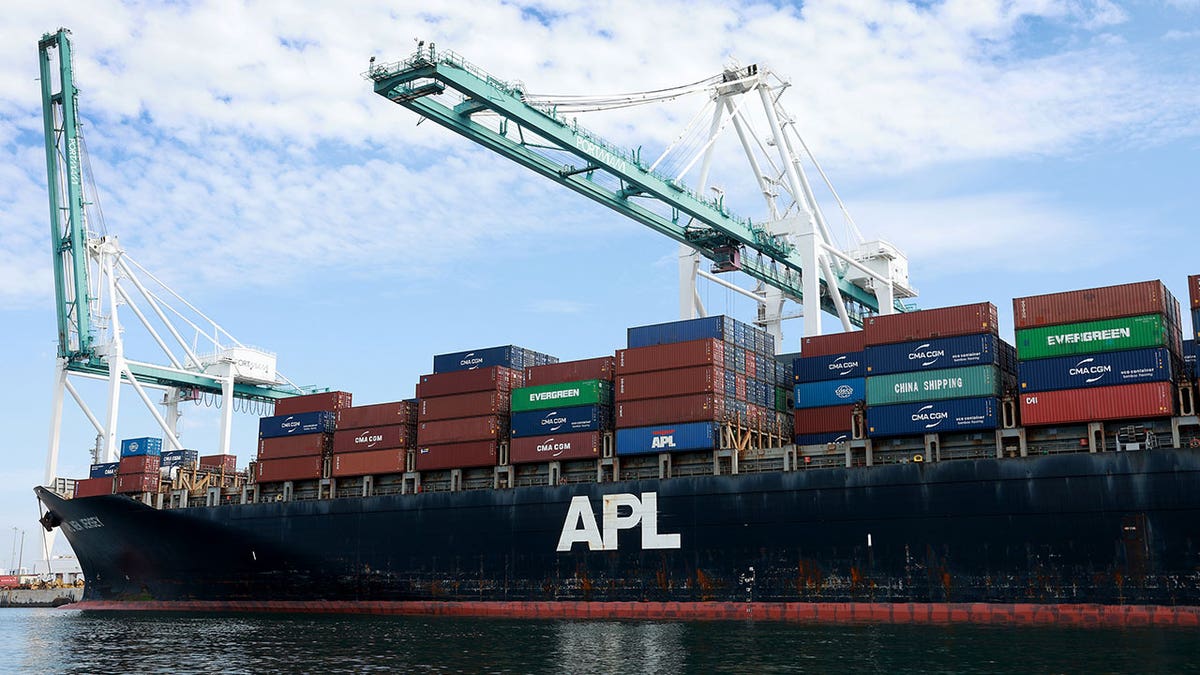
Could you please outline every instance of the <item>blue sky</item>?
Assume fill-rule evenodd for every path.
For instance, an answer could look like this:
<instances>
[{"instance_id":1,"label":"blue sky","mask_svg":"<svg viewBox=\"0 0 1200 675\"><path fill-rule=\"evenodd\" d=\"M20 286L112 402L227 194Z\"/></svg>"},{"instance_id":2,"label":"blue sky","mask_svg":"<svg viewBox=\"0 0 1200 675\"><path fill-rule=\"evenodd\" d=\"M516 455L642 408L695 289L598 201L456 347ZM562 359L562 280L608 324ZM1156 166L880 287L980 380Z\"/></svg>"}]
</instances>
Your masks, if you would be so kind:
<instances>
[{"instance_id":1,"label":"blue sky","mask_svg":"<svg viewBox=\"0 0 1200 675\"><path fill-rule=\"evenodd\" d=\"M1158 278L1183 297L1187 274L1197 273L1195 181L1200 130L1200 2L1189 0L904 3L866 0L807 4L718 2L356 3L353 13L318 3L88 3L86 8L34 2L7 9L0 39L0 307L7 387L0 391L0 422L8 440L0 470L0 547L20 528L36 537L36 506L30 488L41 479L51 410L54 322L36 44L44 31L72 28L85 132L107 226L129 252L245 342L278 352L280 369L297 382L347 389L363 404L408 397L435 353L514 343L572 359L606 354L623 346L625 327L673 319L676 315L676 244L564 190L379 97L360 76L372 54L389 61L406 57L419 37L455 51L503 79L522 80L533 93L602 94L656 89L716 74L729 59L769 65L793 81L783 100L866 235L888 239L909 253L912 279L924 308L988 300L1000 306L1003 331L1011 336L1010 301L1015 296ZM580 121L622 146L661 150L682 128L700 101L596 115ZM60 474L84 476L93 434L69 404ZM216 444L215 412L203 406L184 413L184 442L206 453ZM747 171L731 160L713 169L738 214L761 218L761 208L736 187ZM701 286L710 311L752 319L752 306L721 288ZM128 390L119 436L156 435ZM253 456L255 418L240 415L234 435L242 464ZM786 325L790 347L798 342L801 326ZM98 386L90 402L103 410Z\"/></svg>"}]
</instances>

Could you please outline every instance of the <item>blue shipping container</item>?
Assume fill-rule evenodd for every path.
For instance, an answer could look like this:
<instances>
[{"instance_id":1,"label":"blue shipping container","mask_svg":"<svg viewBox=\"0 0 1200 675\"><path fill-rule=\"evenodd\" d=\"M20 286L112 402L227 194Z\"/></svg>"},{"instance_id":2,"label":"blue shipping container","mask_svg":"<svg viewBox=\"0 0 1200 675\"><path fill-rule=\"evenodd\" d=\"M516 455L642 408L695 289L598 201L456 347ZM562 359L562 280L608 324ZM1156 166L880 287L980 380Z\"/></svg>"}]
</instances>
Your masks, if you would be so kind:
<instances>
[{"instance_id":1,"label":"blue shipping container","mask_svg":"<svg viewBox=\"0 0 1200 675\"><path fill-rule=\"evenodd\" d=\"M557 358L535 351L512 345L435 355L433 363L433 373L443 373L501 366L516 369L559 362Z\"/></svg>"},{"instance_id":2,"label":"blue shipping container","mask_svg":"<svg viewBox=\"0 0 1200 675\"><path fill-rule=\"evenodd\" d=\"M858 377L864 377L867 373L865 351L852 352L822 356L796 358L793 363L793 370L795 382L799 383Z\"/></svg>"},{"instance_id":3,"label":"blue shipping container","mask_svg":"<svg viewBox=\"0 0 1200 675\"><path fill-rule=\"evenodd\" d=\"M998 363L1003 366L1002 360L1015 362L1015 351L1010 346L1007 351L1011 354L1011 359L1003 358L998 347L999 340L991 334L980 334L883 345L874 345L867 348L865 353L866 371L868 375L879 375ZM1009 365L1010 373L1013 366Z\"/></svg>"},{"instance_id":4,"label":"blue shipping container","mask_svg":"<svg viewBox=\"0 0 1200 675\"><path fill-rule=\"evenodd\" d=\"M333 432L335 427L336 417L335 413L326 411L320 411L286 415L260 418L259 438L269 438L293 435L301 435L318 433Z\"/></svg>"},{"instance_id":5,"label":"blue shipping container","mask_svg":"<svg viewBox=\"0 0 1200 675\"><path fill-rule=\"evenodd\" d=\"M848 432L835 432L808 434L800 434L795 436L795 445L824 445L825 444L851 440L851 434Z\"/></svg>"},{"instance_id":6,"label":"blue shipping container","mask_svg":"<svg viewBox=\"0 0 1200 675\"><path fill-rule=\"evenodd\" d=\"M595 431L610 429L612 425L612 407L592 405L570 407L553 410L540 410L511 413L511 436L520 437Z\"/></svg>"},{"instance_id":7,"label":"blue shipping container","mask_svg":"<svg viewBox=\"0 0 1200 675\"><path fill-rule=\"evenodd\" d=\"M91 464L89 478L99 478L115 476L118 472L119 462L107 463Z\"/></svg>"},{"instance_id":8,"label":"blue shipping container","mask_svg":"<svg viewBox=\"0 0 1200 675\"><path fill-rule=\"evenodd\" d=\"M953 399L922 403L911 403L868 407L866 411L867 435L872 438L963 431L981 431L997 428L998 399L988 397L982 398Z\"/></svg>"},{"instance_id":9,"label":"blue shipping container","mask_svg":"<svg viewBox=\"0 0 1200 675\"><path fill-rule=\"evenodd\" d=\"M160 454L162 446L162 438L143 437L141 438L125 439L121 441L120 457L126 457L147 455L156 456Z\"/></svg>"},{"instance_id":10,"label":"blue shipping container","mask_svg":"<svg viewBox=\"0 0 1200 675\"><path fill-rule=\"evenodd\" d=\"M1191 314L1192 318L1193 335L1200 334L1200 308L1192 310Z\"/></svg>"},{"instance_id":11,"label":"blue shipping container","mask_svg":"<svg viewBox=\"0 0 1200 675\"><path fill-rule=\"evenodd\" d=\"M165 451L161 453L161 467L189 466L198 463L198 451L187 449L179 450Z\"/></svg>"},{"instance_id":12,"label":"blue shipping container","mask_svg":"<svg viewBox=\"0 0 1200 675\"><path fill-rule=\"evenodd\" d=\"M1152 348L1024 361L1019 364L1019 387L1021 392L1035 392L1108 386L1114 385L1170 381L1173 376L1168 348Z\"/></svg>"},{"instance_id":13,"label":"blue shipping container","mask_svg":"<svg viewBox=\"0 0 1200 675\"><path fill-rule=\"evenodd\" d=\"M794 389L794 407L799 408L810 408L852 404L865 399L865 378L860 377L843 380L833 380L818 382L812 382L797 384Z\"/></svg>"},{"instance_id":14,"label":"blue shipping container","mask_svg":"<svg viewBox=\"0 0 1200 675\"><path fill-rule=\"evenodd\" d=\"M712 449L716 447L718 438L717 425L711 422L696 422L668 425L617 429L616 435L616 454L621 455L654 454L668 452Z\"/></svg>"}]
</instances>

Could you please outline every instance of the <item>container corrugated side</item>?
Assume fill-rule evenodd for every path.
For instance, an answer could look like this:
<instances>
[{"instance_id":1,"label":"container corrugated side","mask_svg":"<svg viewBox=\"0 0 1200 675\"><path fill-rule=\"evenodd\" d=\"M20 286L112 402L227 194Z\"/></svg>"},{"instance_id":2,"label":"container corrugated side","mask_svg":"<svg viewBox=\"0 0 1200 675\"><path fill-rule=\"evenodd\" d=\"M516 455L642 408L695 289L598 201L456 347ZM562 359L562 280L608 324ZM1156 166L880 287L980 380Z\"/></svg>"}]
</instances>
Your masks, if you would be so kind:
<instances>
[{"instance_id":1,"label":"container corrugated side","mask_svg":"<svg viewBox=\"0 0 1200 675\"><path fill-rule=\"evenodd\" d=\"M556 434L514 438L510 445L510 461L514 464L555 461L593 459L600 457L601 433L597 432Z\"/></svg>"},{"instance_id":2,"label":"container corrugated side","mask_svg":"<svg viewBox=\"0 0 1200 675\"><path fill-rule=\"evenodd\" d=\"M271 459L259 459L256 463L255 469L257 482L262 483L318 479L323 477L324 467L324 458L320 456L308 456Z\"/></svg>"},{"instance_id":3,"label":"container corrugated side","mask_svg":"<svg viewBox=\"0 0 1200 675\"><path fill-rule=\"evenodd\" d=\"M219 454L213 455L199 456L198 463L200 467L221 470L228 474L236 472L237 456L229 454Z\"/></svg>"},{"instance_id":4,"label":"container corrugated side","mask_svg":"<svg viewBox=\"0 0 1200 675\"><path fill-rule=\"evenodd\" d=\"M996 306L989 302L868 317L865 321L863 330L866 335L866 346L986 333L997 334L998 312Z\"/></svg>"},{"instance_id":5,"label":"container corrugated side","mask_svg":"<svg viewBox=\"0 0 1200 675\"><path fill-rule=\"evenodd\" d=\"M816 408L797 409L793 411L793 433L798 434L804 434L842 432L849 433L852 427L852 417L855 405L842 405Z\"/></svg>"},{"instance_id":6,"label":"container corrugated side","mask_svg":"<svg viewBox=\"0 0 1200 675\"><path fill-rule=\"evenodd\" d=\"M1100 320L1071 324L1022 329L1015 332L1019 359L1025 360L1164 346L1170 348L1172 344L1162 314Z\"/></svg>"},{"instance_id":7,"label":"container corrugated side","mask_svg":"<svg viewBox=\"0 0 1200 675\"><path fill-rule=\"evenodd\" d=\"M1188 278L1188 286L1190 305L1192 310L1200 309L1200 275L1190 275Z\"/></svg>"},{"instance_id":8,"label":"container corrugated side","mask_svg":"<svg viewBox=\"0 0 1200 675\"><path fill-rule=\"evenodd\" d=\"M498 441L476 441L474 442L421 446L416 452L414 462L415 470L421 471L494 466L498 460Z\"/></svg>"},{"instance_id":9,"label":"container corrugated side","mask_svg":"<svg viewBox=\"0 0 1200 675\"><path fill-rule=\"evenodd\" d=\"M848 430L844 432L833 432L806 434L795 434L794 441L796 445L826 445L830 443L837 443L851 440L851 434ZM812 459L809 457L804 457L801 461L807 463Z\"/></svg>"},{"instance_id":10,"label":"container corrugated side","mask_svg":"<svg viewBox=\"0 0 1200 675\"><path fill-rule=\"evenodd\" d=\"M488 415L484 416L427 422L419 423L417 430L417 440L419 446L500 439L509 436L508 416Z\"/></svg>"},{"instance_id":11,"label":"container corrugated side","mask_svg":"<svg viewBox=\"0 0 1200 675\"><path fill-rule=\"evenodd\" d=\"M1021 362L1019 370L1019 391L1024 392L1034 392L1107 386L1145 382L1162 382L1172 380L1174 374L1171 365L1172 358L1166 348L1150 348L1146 349L1096 353L1089 355L1030 360Z\"/></svg>"},{"instance_id":12,"label":"container corrugated side","mask_svg":"<svg viewBox=\"0 0 1200 675\"><path fill-rule=\"evenodd\" d=\"M722 315L627 328L627 347L632 348L692 341L710 338L720 341L733 342L735 320L727 316Z\"/></svg>"},{"instance_id":13,"label":"container corrugated side","mask_svg":"<svg viewBox=\"0 0 1200 675\"><path fill-rule=\"evenodd\" d=\"M121 458L116 475L131 475L153 473L157 473L161 465L160 457L156 455L139 455Z\"/></svg>"},{"instance_id":14,"label":"container corrugated side","mask_svg":"<svg viewBox=\"0 0 1200 675\"><path fill-rule=\"evenodd\" d=\"M999 364L1002 359L998 347L1002 341L996 336L991 334L969 335L872 346L867 348L865 354L867 374L871 376L978 365Z\"/></svg>"},{"instance_id":15,"label":"container corrugated side","mask_svg":"<svg viewBox=\"0 0 1200 675\"><path fill-rule=\"evenodd\" d=\"M712 338L692 341L617 350L615 360L616 374L621 375L707 365L724 365L727 350L732 354L732 346L727 346L722 342Z\"/></svg>"},{"instance_id":16,"label":"container corrugated side","mask_svg":"<svg viewBox=\"0 0 1200 675\"><path fill-rule=\"evenodd\" d=\"M717 366L700 366L702 367L683 368L625 375L619 375L614 382L614 399L620 401L677 396L699 393L723 391L725 386L725 370Z\"/></svg>"},{"instance_id":17,"label":"container corrugated side","mask_svg":"<svg viewBox=\"0 0 1200 675\"><path fill-rule=\"evenodd\" d=\"M333 391L278 399L275 403L275 415L278 416L317 412L322 411L334 412L352 406L352 394L344 391Z\"/></svg>"},{"instance_id":18,"label":"container corrugated side","mask_svg":"<svg viewBox=\"0 0 1200 675\"><path fill-rule=\"evenodd\" d=\"M611 405L613 384L606 380L586 380L574 382L549 384L513 389L510 409L515 412L561 407L592 405Z\"/></svg>"},{"instance_id":19,"label":"container corrugated side","mask_svg":"<svg viewBox=\"0 0 1200 675\"><path fill-rule=\"evenodd\" d=\"M75 484L74 498L79 498L113 494L115 486L115 473L114 476L106 477L100 477L77 480Z\"/></svg>"},{"instance_id":20,"label":"container corrugated side","mask_svg":"<svg viewBox=\"0 0 1200 675\"><path fill-rule=\"evenodd\" d=\"M408 450L404 448L393 448L343 453L336 453L332 456L331 475L338 478L402 473L406 471L406 459Z\"/></svg>"},{"instance_id":21,"label":"container corrugated side","mask_svg":"<svg viewBox=\"0 0 1200 675\"><path fill-rule=\"evenodd\" d=\"M483 369L498 366L524 371L526 367L558 362L557 358L540 352L513 345L502 346L435 355L433 361L433 373L446 373L467 370Z\"/></svg>"},{"instance_id":22,"label":"container corrugated side","mask_svg":"<svg viewBox=\"0 0 1200 675\"><path fill-rule=\"evenodd\" d=\"M119 494L132 494L150 492L157 492L160 484L161 479L157 470L152 473L126 474L124 475L120 474L116 477L115 492Z\"/></svg>"},{"instance_id":23,"label":"container corrugated side","mask_svg":"<svg viewBox=\"0 0 1200 675\"><path fill-rule=\"evenodd\" d=\"M616 455L634 455L715 449L719 438L717 426L710 422L696 422L617 429L616 436Z\"/></svg>"},{"instance_id":24,"label":"container corrugated side","mask_svg":"<svg viewBox=\"0 0 1200 675\"><path fill-rule=\"evenodd\" d=\"M843 380L836 380L817 382L810 382L797 384L794 389L794 404L797 409L832 406L842 406L864 400L866 395L866 382L865 378L860 377Z\"/></svg>"},{"instance_id":25,"label":"container corrugated side","mask_svg":"<svg viewBox=\"0 0 1200 675\"><path fill-rule=\"evenodd\" d=\"M1002 393L1004 381L998 368L992 364L939 370L872 376L866 379L866 401L868 406L923 402L959 398L995 397Z\"/></svg>"},{"instance_id":26,"label":"container corrugated side","mask_svg":"<svg viewBox=\"0 0 1200 675\"><path fill-rule=\"evenodd\" d=\"M259 439L296 435L315 434L331 432L335 429L336 421L335 413L326 411L318 411L260 418L259 424Z\"/></svg>"},{"instance_id":27,"label":"container corrugated side","mask_svg":"<svg viewBox=\"0 0 1200 675\"><path fill-rule=\"evenodd\" d=\"M416 387L417 398L421 399L483 391L507 391L523 385L523 371L497 366L491 368L422 375Z\"/></svg>"},{"instance_id":28,"label":"container corrugated side","mask_svg":"<svg viewBox=\"0 0 1200 675\"><path fill-rule=\"evenodd\" d=\"M867 372L865 351L859 351L798 358L793 363L794 382L799 383L853 378L865 376Z\"/></svg>"},{"instance_id":29,"label":"container corrugated side","mask_svg":"<svg viewBox=\"0 0 1200 675\"><path fill-rule=\"evenodd\" d=\"M522 437L543 436L550 434L570 434L604 430L612 428L612 407L599 405L569 407L513 413L511 417L510 430L514 438Z\"/></svg>"},{"instance_id":30,"label":"container corrugated side","mask_svg":"<svg viewBox=\"0 0 1200 675\"><path fill-rule=\"evenodd\" d=\"M1041 426L1058 424L1113 420L1168 417L1174 414L1175 391L1171 382L1145 383L1083 389L1074 389L1023 394L1019 397L1020 405L1020 422L1026 426Z\"/></svg>"},{"instance_id":31,"label":"container corrugated side","mask_svg":"<svg viewBox=\"0 0 1200 675\"><path fill-rule=\"evenodd\" d=\"M1160 280L1142 282L1016 298L1013 299L1014 328L1019 329L1154 314L1162 314L1169 317L1177 314L1175 298Z\"/></svg>"},{"instance_id":32,"label":"container corrugated side","mask_svg":"<svg viewBox=\"0 0 1200 675\"><path fill-rule=\"evenodd\" d=\"M811 357L824 356L863 351L866 345L866 334L861 330L815 336L810 336L802 338L802 345L799 357Z\"/></svg>"},{"instance_id":33,"label":"container corrugated side","mask_svg":"<svg viewBox=\"0 0 1200 675\"><path fill-rule=\"evenodd\" d=\"M386 426L344 430L335 432L333 436L333 445L332 452L337 453L347 453L371 450L378 450L413 447L416 443L416 428L411 425L390 425Z\"/></svg>"},{"instance_id":34,"label":"container corrugated side","mask_svg":"<svg viewBox=\"0 0 1200 675\"><path fill-rule=\"evenodd\" d=\"M687 396L619 402L614 405L614 421L617 428L621 428L700 421L723 421L732 417L736 407L732 398L710 394L698 394Z\"/></svg>"},{"instance_id":35,"label":"container corrugated side","mask_svg":"<svg viewBox=\"0 0 1200 675\"><path fill-rule=\"evenodd\" d=\"M120 444L120 456L125 457L145 455L160 455L162 447L162 439L154 437L141 437L122 440Z\"/></svg>"},{"instance_id":36,"label":"container corrugated side","mask_svg":"<svg viewBox=\"0 0 1200 675\"><path fill-rule=\"evenodd\" d=\"M295 457L320 456L332 447L332 434L322 433L268 438L259 440L257 458L262 459L275 459Z\"/></svg>"},{"instance_id":37,"label":"container corrugated side","mask_svg":"<svg viewBox=\"0 0 1200 675\"><path fill-rule=\"evenodd\" d=\"M615 359L612 355L594 358L561 362L553 364L525 368L525 385L533 385L550 384L594 379L611 380L615 377Z\"/></svg>"},{"instance_id":38,"label":"container corrugated side","mask_svg":"<svg viewBox=\"0 0 1200 675\"><path fill-rule=\"evenodd\" d=\"M415 424L417 420L417 407L415 401L407 400L390 402L346 408L336 411L336 426L338 430L361 428L375 426L384 426L398 424Z\"/></svg>"},{"instance_id":39,"label":"container corrugated side","mask_svg":"<svg viewBox=\"0 0 1200 675\"><path fill-rule=\"evenodd\" d=\"M484 391L420 399L418 403L418 420L422 422L507 413L511 407L511 395L509 391Z\"/></svg>"},{"instance_id":40,"label":"container corrugated side","mask_svg":"<svg viewBox=\"0 0 1200 675\"><path fill-rule=\"evenodd\" d=\"M190 466L199 463L199 451L188 449L164 451L160 454L161 461L160 467Z\"/></svg>"},{"instance_id":41,"label":"container corrugated side","mask_svg":"<svg viewBox=\"0 0 1200 675\"><path fill-rule=\"evenodd\" d=\"M89 478L98 478L111 477L117 475L120 462L113 462L111 463L98 463L90 465Z\"/></svg>"},{"instance_id":42,"label":"container corrugated side","mask_svg":"<svg viewBox=\"0 0 1200 675\"><path fill-rule=\"evenodd\" d=\"M998 400L990 397L982 397L868 407L866 411L867 436L871 437L910 436L938 433L993 430L997 425Z\"/></svg>"}]
</instances>

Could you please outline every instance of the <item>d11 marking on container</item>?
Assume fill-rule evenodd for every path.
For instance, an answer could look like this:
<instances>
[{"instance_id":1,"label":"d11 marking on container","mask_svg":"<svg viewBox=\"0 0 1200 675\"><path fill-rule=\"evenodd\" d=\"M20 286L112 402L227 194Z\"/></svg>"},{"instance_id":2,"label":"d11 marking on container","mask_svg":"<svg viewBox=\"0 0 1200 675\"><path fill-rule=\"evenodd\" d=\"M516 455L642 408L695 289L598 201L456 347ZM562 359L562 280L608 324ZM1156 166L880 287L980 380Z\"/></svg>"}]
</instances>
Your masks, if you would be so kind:
<instances>
[{"instance_id":1,"label":"d11 marking on container","mask_svg":"<svg viewBox=\"0 0 1200 675\"><path fill-rule=\"evenodd\" d=\"M629 493L602 495L602 535L590 501L586 495L575 496L570 503L556 549L559 552L570 552L575 543L586 543L590 551L618 551L618 531L641 525L641 546L642 550L681 549L681 536L677 533L671 534L658 532L657 492L643 492L640 496ZM630 512L622 514L622 507L627 507Z\"/></svg>"}]
</instances>

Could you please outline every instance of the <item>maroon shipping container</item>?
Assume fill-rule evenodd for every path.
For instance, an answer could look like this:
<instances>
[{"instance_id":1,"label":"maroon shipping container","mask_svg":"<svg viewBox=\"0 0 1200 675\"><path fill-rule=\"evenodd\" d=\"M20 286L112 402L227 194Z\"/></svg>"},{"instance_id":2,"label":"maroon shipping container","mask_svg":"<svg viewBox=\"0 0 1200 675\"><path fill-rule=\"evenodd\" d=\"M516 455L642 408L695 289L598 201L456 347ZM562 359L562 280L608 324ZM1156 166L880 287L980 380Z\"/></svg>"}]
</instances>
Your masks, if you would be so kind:
<instances>
[{"instance_id":1,"label":"maroon shipping container","mask_svg":"<svg viewBox=\"0 0 1200 675\"><path fill-rule=\"evenodd\" d=\"M855 406L851 405L798 409L793 411L794 430L795 434L809 434L843 432L849 432L852 428L852 416Z\"/></svg>"},{"instance_id":2,"label":"maroon shipping container","mask_svg":"<svg viewBox=\"0 0 1200 675\"><path fill-rule=\"evenodd\" d=\"M614 385L614 400L621 401L679 396L723 390L725 369L717 366L702 366L698 367L656 371L617 376Z\"/></svg>"},{"instance_id":3,"label":"maroon shipping container","mask_svg":"<svg viewBox=\"0 0 1200 675\"><path fill-rule=\"evenodd\" d=\"M123 475L117 475L116 482L115 492L119 494L141 493L148 492L157 492L160 484L160 478L158 470L156 468L153 472Z\"/></svg>"},{"instance_id":4,"label":"maroon shipping container","mask_svg":"<svg viewBox=\"0 0 1200 675\"><path fill-rule=\"evenodd\" d=\"M476 441L472 442L422 446L416 452L414 469L421 471L492 466L496 465L498 454L498 441Z\"/></svg>"},{"instance_id":5,"label":"maroon shipping container","mask_svg":"<svg viewBox=\"0 0 1200 675\"><path fill-rule=\"evenodd\" d=\"M563 362L526 368L524 386L531 386L545 384L553 384L595 379L606 380L613 380L615 373L615 358L610 356Z\"/></svg>"},{"instance_id":6,"label":"maroon shipping container","mask_svg":"<svg viewBox=\"0 0 1200 675\"><path fill-rule=\"evenodd\" d=\"M1200 309L1200 275L1190 275L1188 278L1188 285L1191 310Z\"/></svg>"},{"instance_id":7,"label":"maroon shipping container","mask_svg":"<svg viewBox=\"0 0 1200 675\"><path fill-rule=\"evenodd\" d=\"M868 317L864 323L865 342L867 346L983 333L998 334L997 324L998 314L996 306L989 302Z\"/></svg>"},{"instance_id":8,"label":"maroon shipping container","mask_svg":"<svg viewBox=\"0 0 1200 675\"><path fill-rule=\"evenodd\" d=\"M423 422L495 414L507 414L510 408L511 396L510 391L485 391L471 393L420 399L418 406L418 421Z\"/></svg>"},{"instance_id":9,"label":"maroon shipping container","mask_svg":"<svg viewBox=\"0 0 1200 675\"><path fill-rule=\"evenodd\" d=\"M1120 385L1085 389L1066 390L1021 394L1020 399L1021 423L1026 426L1033 426L1111 420L1163 417L1173 416L1174 411L1175 394L1173 384L1169 382Z\"/></svg>"},{"instance_id":10,"label":"maroon shipping container","mask_svg":"<svg viewBox=\"0 0 1200 675\"><path fill-rule=\"evenodd\" d=\"M417 432L418 444L422 446L440 444L497 439L508 437L508 416L487 415L483 416L420 423Z\"/></svg>"},{"instance_id":11,"label":"maroon shipping container","mask_svg":"<svg viewBox=\"0 0 1200 675\"><path fill-rule=\"evenodd\" d=\"M1154 314L1161 314L1168 317L1168 325L1179 325L1179 312L1175 299L1162 282L1158 280L1018 298L1013 299L1014 324L1016 329Z\"/></svg>"},{"instance_id":12,"label":"maroon shipping container","mask_svg":"<svg viewBox=\"0 0 1200 675\"><path fill-rule=\"evenodd\" d=\"M692 341L623 349L616 351L616 371L618 375L674 369L724 363L725 344L712 338Z\"/></svg>"},{"instance_id":13,"label":"maroon shipping container","mask_svg":"<svg viewBox=\"0 0 1200 675\"><path fill-rule=\"evenodd\" d=\"M866 334L862 329L848 332L806 337L802 338L801 357L808 357L833 355L861 351L865 349L866 341Z\"/></svg>"},{"instance_id":14,"label":"maroon shipping container","mask_svg":"<svg viewBox=\"0 0 1200 675\"><path fill-rule=\"evenodd\" d=\"M307 434L299 436L279 437L259 440L258 458L268 460L295 457L321 456L331 445L331 439L330 434Z\"/></svg>"},{"instance_id":15,"label":"maroon shipping container","mask_svg":"<svg viewBox=\"0 0 1200 675\"><path fill-rule=\"evenodd\" d=\"M74 498L113 494L114 486L114 477L109 477L93 478L77 480L75 484Z\"/></svg>"},{"instance_id":16,"label":"maroon shipping container","mask_svg":"<svg viewBox=\"0 0 1200 675\"><path fill-rule=\"evenodd\" d=\"M143 455L121 458L118 469L118 475L132 475L154 473L158 472L161 464L161 460L160 456Z\"/></svg>"},{"instance_id":17,"label":"maroon shipping container","mask_svg":"<svg viewBox=\"0 0 1200 675\"><path fill-rule=\"evenodd\" d=\"M262 483L286 481L319 479L323 477L324 458L320 456L313 456L309 457L294 457L275 459L260 459L256 464L257 482Z\"/></svg>"},{"instance_id":18,"label":"maroon shipping container","mask_svg":"<svg viewBox=\"0 0 1200 675\"><path fill-rule=\"evenodd\" d=\"M391 425L387 426L347 430L335 432L333 436L333 450L334 454L373 450L379 450L414 447L416 438L416 431L414 425Z\"/></svg>"},{"instance_id":19,"label":"maroon shipping container","mask_svg":"<svg viewBox=\"0 0 1200 675\"><path fill-rule=\"evenodd\" d=\"M513 388L522 386L524 372L500 366L488 368L422 375L416 387L416 395L420 399L483 391L509 391Z\"/></svg>"},{"instance_id":20,"label":"maroon shipping container","mask_svg":"<svg viewBox=\"0 0 1200 675\"><path fill-rule=\"evenodd\" d=\"M733 405L726 406L727 397L710 394L695 394L686 396L618 402L614 407L615 427L622 428L699 421L724 421L734 414Z\"/></svg>"},{"instance_id":21,"label":"maroon shipping container","mask_svg":"<svg viewBox=\"0 0 1200 675\"><path fill-rule=\"evenodd\" d=\"M406 459L408 450L403 448L394 448L341 454L335 453L332 460L331 475L338 478L359 476L403 473L406 469Z\"/></svg>"},{"instance_id":22,"label":"maroon shipping container","mask_svg":"<svg viewBox=\"0 0 1200 675\"><path fill-rule=\"evenodd\" d=\"M221 470L228 474L232 474L236 471L237 457L234 455L219 455L199 456L199 466L209 468Z\"/></svg>"},{"instance_id":23,"label":"maroon shipping container","mask_svg":"<svg viewBox=\"0 0 1200 675\"><path fill-rule=\"evenodd\" d=\"M512 439L510 447L510 460L513 464L567 460L592 459L599 457L601 444L601 432L584 432L558 435L516 438Z\"/></svg>"},{"instance_id":24,"label":"maroon shipping container","mask_svg":"<svg viewBox=\"0 0 1200 675\"><path fill-rule=\"evenodd\" d=\"M352 406L352 396L349 392L335 391L286 398L277 400L275 404L275 410L274 415L292 415L309 412L324 411L335 412Z\"/></svg>"},{"instance_id":25,"label":"maroon shipping container","mask_svg":"<svg viewBox=\"0 0 1200 675\"><path fill-rule=\"evenodd\" d=\"M415 424L417 417L417 405L415 401L398 401L392 402L346 408L337 411L336 428L340 430L400 424Z\"/></svg>"}]
</instances>

